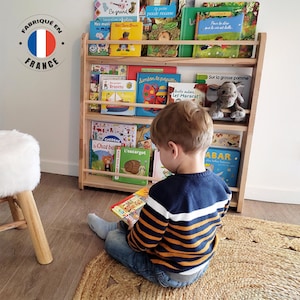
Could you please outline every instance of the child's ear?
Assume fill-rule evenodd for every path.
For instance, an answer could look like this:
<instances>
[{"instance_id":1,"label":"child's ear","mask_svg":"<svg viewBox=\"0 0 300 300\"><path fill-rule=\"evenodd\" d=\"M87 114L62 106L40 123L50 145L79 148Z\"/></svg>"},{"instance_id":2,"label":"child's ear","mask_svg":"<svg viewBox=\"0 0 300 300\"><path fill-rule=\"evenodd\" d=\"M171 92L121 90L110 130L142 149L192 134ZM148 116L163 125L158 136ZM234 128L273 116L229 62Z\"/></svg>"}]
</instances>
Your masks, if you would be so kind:
<instances>
[{"instance_id":1,"label":"child's ear","mask_svg":"<svg viewBox=\"0 0 300 300\"><path fill-rule=\"evenodd\" d=\"M168 147L171 149L173 157L175 158L177 157L179 153L179 149L177 144L172 141L169 141L168 143Z\"/></svg>"}]
</instances>

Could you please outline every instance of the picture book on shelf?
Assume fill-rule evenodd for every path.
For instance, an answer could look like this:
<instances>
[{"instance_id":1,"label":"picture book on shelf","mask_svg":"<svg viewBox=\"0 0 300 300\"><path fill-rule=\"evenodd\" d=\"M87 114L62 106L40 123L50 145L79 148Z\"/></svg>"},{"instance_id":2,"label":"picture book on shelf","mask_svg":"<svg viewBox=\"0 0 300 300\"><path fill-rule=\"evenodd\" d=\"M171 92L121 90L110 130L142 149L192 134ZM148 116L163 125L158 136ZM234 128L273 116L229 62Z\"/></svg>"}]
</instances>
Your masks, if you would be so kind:
<instances>
[{"instance_id":1,"label":"picture book on shelf","mask_svg":"<svg viewBox=\"0 0 300 300\"><path fill-rule=\"evenodd\" d=\"M100 73L98 74L113 75L126 76L127 72L127 65L112 65L96 64L92 64L91 67L91 72Z\"/></svg>"},{"instance_id":2,"label":"picture book on shelf","mask_svg":"<svg viewBox=\"0 0 300 300\"><path fill-rule=\"evenodd\" d=\"M225 11L227 15L227 13L232 11L231 7L203 7L199 6L201 7L183 7L182 10L182 15L180 29L180 40L194 40L195 36L196 19L198 11L199 12L207 12L211 11L214 12ZM178 56L181 57L192 57L193 51L193 45L180 45L178 51Z\"/></svg>"},{"instance_id":3,"label":"picture book on shelf","mask_svg":"<svg viewBox=\"0 0 300 300\"><path fill-rule=\"evenodd\" d=\"M241 38L242 27L244 16L243 12L233 16L231 12L197 12L196 22L195 29L195 40L240 40ZM219 57L228 58L226 57L234 58L238 57L239 53L239 45L193 45L193 57L199 58L200 57Z\"/></svg>"},{"instance_id":4,"label":"picture book on shelf","mask_svg":"<svg viewBox=\"0 0 300 300\"><path fill-rule=\"evenodd\" d=\"M151 32L153 23L154 24L158 24L163 22L167 20L172 20L176 17L177 13L177 6L175 1L141 1L140 4L140 9L139 16L140 20L143 24L143 32L145 36L146 39L148 39L148 33Z\"/></svg>"},{"instance_id":5,"label":"picture book on shelf","mask_svg":"<svg viewBox=\"0 0 300 300\"><path fill-rule=\"evenodd\" d=\"M237 181L239 168L240 158L240 151L236 149L229 148L225 148L209 147L205 157L205 165L207 169L209 169L219 176L225 181L228 186L233 187L237 187Z\"/></svg>"},{"instance_id":6,"label":"picture book on shelf","mask_svg":"<svg viewBox=\"0 0 300 300\"><path fill-rule=\"evenodd\" d=\"M102 87L101 100L109 102L108 104L101 104L101 114L124 115L135 115L135 107L129 105L136 102L136 80L103 80Z\"/></svg>"},{"instance_id":7,"label":"picture book on shelf","mask_svg":"<svg viewBox=\"0 0 300 300\"><path fill-rule=\"evenodd\" d=\"M94 0L94 15L93 19L103 21L103 20L111 22L135 22L139 20L139 13L140 1L122 1L100 0Z\"/></svg>"},{"instance_id":8,"label":"picture book on shelf","mask_svg":"<svg viewBox=\"0 0 300 300\"><path fill-rule=\"evenodd\" d=\"M150 138L150 125L142 124L137 124L137 138L136 136L137 144L145 140L149 140Z\"/></svg>"},{"instance_id":9,"label":"picture book on shelf","mask_svg":"<svg viewBox=\"0 0 300 300\"><path fill-rule=\"evenodd\" d=\"M141 44L122 44L122 41L133 40L142 40L142 22L115 22L111 24L111 40L120 40L120 44L110 44L110 56L141 56Z\"/></svg>"},{"instance_id":10,"label":"picture book on shelf","mask_svg":"<svg viewBox=\"0 0 300 300\"><path fill-rule=\"evenodd\" d=\"M126 79L126 75L119 75L101 74L98 72L91 72L90 85L90 95L89 99L95 101L100 100L100 96L102 93L102 86L103 80L124 80ZM96 112L100 112L101 110L101 105L99 104L91 104L89 105L90 111Z\"/></svg>"},{"instance_id":11,"label":"picture book on shelf","mask_svg":"<svg viewBox=\"0 0 300 300\"><path fill-rule=\"evenodd\" d=\"M128 220L131 220L133 224L138 220L140 212L143 206L146 204L149 191L148 187L144 187L129 196L128 196L116 203L111 206L110 208L113 213L121 219L128 224Z\"/></svg>"},{"instance_id":12,"label":"picture book on shelf","mask_svg":"<svg viewBox=\"0 0 300 300\"><path fill-rule=\"evenodd\" d=\"M171 103L176 102L187 100L194 101L199 105L204 106L206 90L206 86L202 84L194 83L173 82L169 82L168 85L168 95L167 104Z\"/></svg>"},{"instance_id":13,"label":"picture book on shelf","mask_svg":"<svg viewBox=\"0 0 300 300\"><path fill-rule=\"evenodd\" d=\"M91 138L95 140L99 140L117 143L119 143L123 146L134 147L136 146L137 136L137 125L133 124L127 124L115 123L96 121L93 120L91 124Z\"/></svg>"},{"instance_id":14,"label":"picture book on shelf","mask_svg":"<svg viewBox=\"0 0 300 300\"><path fill-rule=\"evenodd\" d=\"M125 147L116 147L115 152L114 169L117 173L134 175L143 176L149 176L150 154L150 150L148 149L137 148ZM141 185L147 185L148 180L144 179L129 177L123 177L122 175L118 176L113 176L113 180L120 182Z\"/></svg>"},{"instance_id":15,"label":"picture book on shelf","mask_svg":"<svg viewBox=\"0 0 300 300\"><path fill-rule=\"evenodd\" d=\"M249 104L249 101L251 85L252 77L248 75L233 73L217 73L208 72L204 73L196 73L196 81L204 82L207 86L205 101L205 106L210 107L213 102L217 100L218 96L217 95L217 91L219 87L226 81L233 82L238 84L238 90L244 98L245 102L240 105L244 108L248 108Z\"/></svg>"},{"instance_id":16,"label":"picture book on shelf","mask_svg":"<svg viewBox=\"0 0 300 300\"><path fill-rule=\"evenodd\" d=\"M99 100L99 78L100 74L95 72L91 72L90 79L89 99L90 100L96 101ZM101 107L100 106L99 104L89 104L89 110L93 112L100 112Z\"/></svg>"},{"instance_id":17,"label":"picture book on shelf","mask_svg":"<svg viewBox=\"0 0 300 300\"><path fill-rule=\"evenodd\" d=\"M137 103L142 103L147 105L150 104L167 104L167 88L169 82L180 82L181 75L177 73L144 73L140 72L137 76ZM143 107L136 107L136 116L156 116L160 109L159 108Z\"/></svg>"},{"instance_id":18,"label":"picture book on shelf","mask_svg":"<svg viewBox=\"0 0 300 300\"><path fill-rule=\"evenodd\" d=\"M163 43L170 40L179 40L180 35L180 31L179 27L178 22L174 21L167 21L162 23L152 25L152 28L148 38L150 40L157 40L162 43L159 45L148 45L147 50L147 56L170 57L176 57L178 52L178 45L168 45Z\"/></svg>"},{"instance_id":19,"label":"picture book on shelf","mask_svg":"<svg viewBox=\"0 0 300 300\"><path fill-rule=\"evenodd\" d=\"M132 65L128 65L127 68L127 79L130 80L137 80L137 74L141 72L146 73L176 73L177 71L177 67L173 66L146 66Z\"/></svg>"},{"instance_id":20,"label":"picture book on shelf","mask_svg":"<svg viewBox=\"0 0 300 300\"><path fill-rule=\"evenodd\" d=\"M161 162L160 158L160 154L158 150L156 148L154 151L153 166L153 170L152 177L156 178L157 180L155 180L152 181L152 183L156 183L158 179L159 181L160 180L164 179L172 174L169 170L165 168Z\"/></svg>"},{"instance_id":21,"label":"picture book on shelf","mask_svg":"<svg viewBox=\"0 0 300 300\"><path fill-rule=\"evenodd\" d=\"M110 22L90 21L90 25L89 38L91 40L101 40L105 41L110 39ZM109 45L107 44L89 44L88 47L88 54L94 56L108 56L109 54Z\"/></svg>"},{"instance_id":22,"label":"picture book on shelf","mask_svg":"<svg viewBox=\"0 0 300 300\"><path fill-rule=\"evenodd\" d=\"M214 132L213 136L212 143L211 145L214 147L225 147L229 148L230 147L235 148L239 148L240 147L241 139L241 135L240 133L236 133L218 132Z\"/></svg>"},{"instance_id":23,"label":"picture book on shelf","mask_svg":"<svg viewBox=\"0 0 300 300\"><path fill-rule=\"evenodd\" d=\"M157 31L157 26L163 26L159 24L163 24L169 21L175 21L178 14L178 8L177 1L168 1L163 0L161 1L141 1L140 4L140 15L139 13L140 20L143 24L143 39L146 40L152 39L149 36L152 30ZM142 51L142 55L147 57L147 52L148 46L143 44ZM155 33L154 39L158 38L156 33Z\"/></svg>"},{"instance_id":24,"label":"picture book on shelf","mask_svg":"<svg viewBox=\"0 0 300 300\"><path fill-rule=\"evenodd\" d=\"M92 140L91 138L90 143L90 155L89 159L90 165L90 169L96 170L107 171L112 171L113 169L113 164L116 146L120 146L122 144L120 143L112 142L108 141Z\"/></svg>"},{"instance_id":25,"label":"picture book on shelf","mask_svg":"<svg viewBox=\"0 0 300 300\"><path fill-rule=\"evenodd\" d=\"M239 10L244 13L244 17L241 36L241 40L255 40L256 28L257 24L260 5L259 1L250 1L248 2L204 2L200 5L211 8L214 7L232 7L235 11ZM253 45L241 45L239 48L239 57L244 58L248 58L252 57L253 51Z\"/></svg>"},{"instance_id":26,"label":"picture book on shelf","mask_svg":"<svg viewBox=\"0 0 300 300\"><path fill-rule=\"evenodd\" d=\"M137 148L149 149L150 151L150 157L152 153L152 152L154 149L155 148L153 143L152 143L151 139L147 139L139 141L137 143Z\"/></svg>"}]
</instances>

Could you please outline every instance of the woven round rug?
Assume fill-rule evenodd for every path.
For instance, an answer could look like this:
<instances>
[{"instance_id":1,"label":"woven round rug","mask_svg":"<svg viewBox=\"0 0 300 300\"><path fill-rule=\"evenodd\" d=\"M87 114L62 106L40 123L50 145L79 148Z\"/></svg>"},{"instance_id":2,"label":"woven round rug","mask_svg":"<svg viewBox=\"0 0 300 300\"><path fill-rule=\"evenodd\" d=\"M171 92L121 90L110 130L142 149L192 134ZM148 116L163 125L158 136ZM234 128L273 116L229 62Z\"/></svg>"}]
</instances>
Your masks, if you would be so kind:
<instances>
[{"instance_id":1,"label":"woven round rug","mask_svg":"<svg viewBox=\"0 0 300 300\"><path fill-rule=\"evenodd\" d=\"M258 299L287 300L300 300L300 226L266 221L233 215L227 215L223 220L223 225L219 232L221 240L217 251L205 275L198 281L187 287L178 289L164 288L150 282L141 277L134 274L110 257L104 250L87 265L74 295L74 300L101 299L117 300L121 299L140 300L155 300L159 299L178 300L191 300L244 299L254 300Z\"/></svg>"}]
</instances>

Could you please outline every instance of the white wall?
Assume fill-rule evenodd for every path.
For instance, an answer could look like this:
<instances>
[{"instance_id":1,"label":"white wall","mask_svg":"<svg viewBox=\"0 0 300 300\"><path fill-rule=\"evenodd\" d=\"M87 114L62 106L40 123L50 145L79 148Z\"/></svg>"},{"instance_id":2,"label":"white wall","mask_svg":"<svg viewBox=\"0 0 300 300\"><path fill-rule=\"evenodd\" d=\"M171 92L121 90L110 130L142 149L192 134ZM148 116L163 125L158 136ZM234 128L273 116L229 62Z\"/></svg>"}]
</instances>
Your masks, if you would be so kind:
<instances>
[{"instance_id":1,"label":"white wall","mask_svg":"<svg viewBox=\"0 0 300 300\"><path fill-rule=\"evenodd\" d=\"M0 52L0 129L15 129L32 134L39 141L41 149L41 163L43 171L61 174L77 175L78 161L79 113L80 81L80 40L82 32L86 32L93 12L92 0L61 1L29 0L25 1L9 0L2 3L0 14L1 45ZM259 200L300 204L300 148L299 119L300 103L297 89L299 82L300 56L298 52L300 40L295 33L300 24L300 2L288 0L282 6L282 1L260 0L261 6L258 21L258 31L266 31L268 35L264 66L262 77L258 108L249 168L246 192L246 198ZM64 63L50 72L35 72L23 66L17 59L17 48L18 25L31 16L38 14L48 14L63 22L66 37L65 56Z\"/></svg>"}]
</instances>

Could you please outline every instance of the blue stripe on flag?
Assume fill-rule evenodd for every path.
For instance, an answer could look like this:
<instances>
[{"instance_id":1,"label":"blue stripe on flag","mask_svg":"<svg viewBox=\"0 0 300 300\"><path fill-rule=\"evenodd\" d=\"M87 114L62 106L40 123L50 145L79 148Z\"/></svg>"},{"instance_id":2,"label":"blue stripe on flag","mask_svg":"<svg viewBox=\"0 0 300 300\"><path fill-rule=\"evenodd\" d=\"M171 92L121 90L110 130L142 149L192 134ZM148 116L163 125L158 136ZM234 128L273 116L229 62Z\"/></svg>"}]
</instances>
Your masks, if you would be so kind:
<instances>
[{"instance_id":1,"label":"blue stripe on flag","mask_svg":"<svg viewBox=\"0 0 300 300\"><path fill-rule=\"evenodd\" d=\"M36 56L37 52L36 41L37 43L36 38L37 32L35 31L29 36L28 43L28 47L31 53L35 56Z\"/></svg>"}]
</instances>

